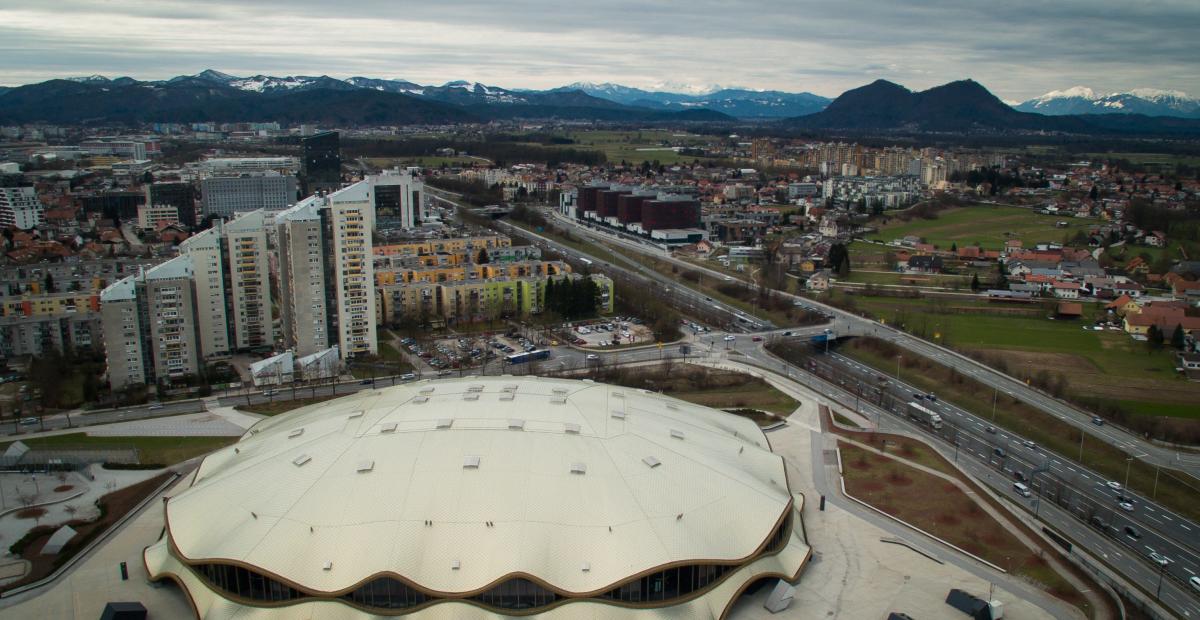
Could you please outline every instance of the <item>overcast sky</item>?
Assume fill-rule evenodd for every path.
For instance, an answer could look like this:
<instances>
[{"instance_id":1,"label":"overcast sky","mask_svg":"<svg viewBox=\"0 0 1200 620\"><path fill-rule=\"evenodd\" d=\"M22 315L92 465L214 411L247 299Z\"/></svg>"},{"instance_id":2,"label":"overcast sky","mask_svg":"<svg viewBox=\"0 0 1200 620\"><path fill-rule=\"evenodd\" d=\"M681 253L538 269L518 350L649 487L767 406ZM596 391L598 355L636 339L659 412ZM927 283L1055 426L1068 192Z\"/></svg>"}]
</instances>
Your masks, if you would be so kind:
<instances>
[{"instance_id":1,"label":"overcast sky","mask_svg":"<svg viewBox=\"0 0 1200 620\"><path fill-rule=\"evenodd\" d=\"M545 88L577 81L608 82L659 89L669 84L720 85L809 92L830 96L883 77L917 90L970 76L1006 100L1020 100L1080 84L1105 92L1144 87L1200 92L1200 0L819 0L763 0L758 2L617 0L441 0L437 1L371 0L337 3L308 0L1 0L0 5L0 84L13 85L91 74L159 79L213 68L236 75L316 75L400 78L426 84L462 79L511 88Z\"/></svg>"}]
</instances>

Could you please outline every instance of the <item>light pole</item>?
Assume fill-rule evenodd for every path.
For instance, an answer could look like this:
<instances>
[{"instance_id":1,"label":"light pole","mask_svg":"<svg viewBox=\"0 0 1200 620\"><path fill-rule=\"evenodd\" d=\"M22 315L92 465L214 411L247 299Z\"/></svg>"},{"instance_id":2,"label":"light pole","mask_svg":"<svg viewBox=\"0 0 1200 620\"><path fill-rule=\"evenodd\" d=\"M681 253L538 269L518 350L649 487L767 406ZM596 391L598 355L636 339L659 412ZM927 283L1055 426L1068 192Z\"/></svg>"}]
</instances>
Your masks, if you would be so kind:
<instances>
[{"instance_id":1,"label":"light pole","mask_svg":"<svg viewBox=\"0 0 1200 620\"><path fill-rule=\"evenodd\" d=\"M1162 555L1162 561L1159 562L1160 569L1159 574L1159 578L1156 590L1156 598L1161 600L1161 588L1165 572L1168 565L1172 560Z\"/></svg>"},{"instance_id":2,"label":"light pole","mask_svg":"<svg viewBox=\"0 0 1200 620\"><path fill-rule=\"evenodd\" d=\"M1127 467L1123 489L1128 489L1128 482L1132 460L1135 457L1131 456L1126 459L1127 461Z\"/></svg>"},{"instance_id":3,"label":"light pole","mask_svg":"<svg viewBox=\"0 0 1200 620\"><path fill-rule=\"evenodd\" d=\"M998 394L998 386L994 386L994 390L993 407L992 416L991 418L993 423L995 422L997 410Z\"/></svg>"},{"instance_id":4,"label":"light pole","mask_svg":"<svg viewBox=\"0 0 1200 620\"><path fill-rule=\"evenodd\" d=\"M897 359L896 372L895 374L897 383L900 384L900 377L899 375L900 371L900 367L902 356L903 355L897 354Z\"/></svg>"}]
</instances>

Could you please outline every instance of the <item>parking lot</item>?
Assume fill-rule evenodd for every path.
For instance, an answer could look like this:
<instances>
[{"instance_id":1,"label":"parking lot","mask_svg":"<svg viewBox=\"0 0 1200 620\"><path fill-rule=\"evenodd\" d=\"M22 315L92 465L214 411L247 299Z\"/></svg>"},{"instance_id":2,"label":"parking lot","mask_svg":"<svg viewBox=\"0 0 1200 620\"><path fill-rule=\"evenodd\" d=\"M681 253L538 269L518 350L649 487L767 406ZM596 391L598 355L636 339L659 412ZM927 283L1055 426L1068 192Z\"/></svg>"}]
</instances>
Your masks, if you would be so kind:
<instances>
[{"instance_id":1,"label":"parking lot","mask_svg":"<svg viewBox=\"0 0 1200 620\"><path fill-rule=\"evenodd\" d=\"M572 343L578 346L596 348L622 345L645 344L654 342L653 332L638 319L629 317L614 317L610 319L577 324L570 328Z\"/></svg>"},{"instance_id":2,"label":"parking lot","mask_svg":"<svg viewBox=\"0 0 1200 620\"><path fill-rule=\"evenodd\" d=\"M432 369L440 375L447 375L455 371L480 367L485 364L498 363L511 355L542 349L553 343L527 338L513 329L506 333L499 333L434 339L427 341L418 341L412 337L403 339L399 342L409 356L420 360L419 368L423 370Z\"/></svg>"}]
</instances>

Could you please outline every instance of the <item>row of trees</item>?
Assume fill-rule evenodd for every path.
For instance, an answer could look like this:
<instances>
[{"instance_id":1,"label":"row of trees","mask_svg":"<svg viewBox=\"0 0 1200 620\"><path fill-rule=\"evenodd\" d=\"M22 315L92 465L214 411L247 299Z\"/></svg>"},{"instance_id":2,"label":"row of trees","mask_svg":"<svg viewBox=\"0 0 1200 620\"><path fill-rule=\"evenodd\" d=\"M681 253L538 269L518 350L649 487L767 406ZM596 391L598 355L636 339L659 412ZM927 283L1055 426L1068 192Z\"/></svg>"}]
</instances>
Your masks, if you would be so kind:
<instances>
[{"instance_id":1,"label":"row of trees","mask_svg":"<svg viewBox=\"0 0 1200 620\"><path fill-rule=\"evenodd\" d=\"M548 279L545 288L545 309L568 320L592 316L596 313L600 297L600 289L593 280L587 277L575 278Z\"/></svg>"}]
</instances>

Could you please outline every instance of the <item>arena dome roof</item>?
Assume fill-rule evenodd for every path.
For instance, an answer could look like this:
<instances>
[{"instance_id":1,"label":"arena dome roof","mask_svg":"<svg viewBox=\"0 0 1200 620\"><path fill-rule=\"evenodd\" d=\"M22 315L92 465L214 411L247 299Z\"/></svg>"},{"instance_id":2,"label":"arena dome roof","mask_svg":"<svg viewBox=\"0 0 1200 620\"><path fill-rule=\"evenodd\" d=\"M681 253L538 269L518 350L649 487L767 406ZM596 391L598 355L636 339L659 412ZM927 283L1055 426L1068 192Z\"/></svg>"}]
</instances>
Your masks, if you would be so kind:
<instances>
[{"instance_id":1,"label":"arena dome roof","mask_svg":"<svg viewBox=\"0 0 1200 620\"><path fill-rule=\"evenodd\" d=\"M644 391L582 381L520 377L475 377L414 383L362 392L261 421L237 443L205 458L190 486L166 502L166 537L145 553L153 577L171 576L185 584L200 617L224 617L241 607L265 603L341 605L345 610L428 610L431 618L467 603L482 609L582 612L572 601L653 606L655 585L643 579L666 570L685 572L667 579L666 591L688 601L720 588L726 576L749 566L739 584L760 573L795 578L808 556L808 548L790 526L794 504L781 457L771 452L764 433L751 420ZM708 603L719 617L740 588L729 584L728 595ZM657 608L672 602L664 593Z\"/></svg>"}]
</instances>

